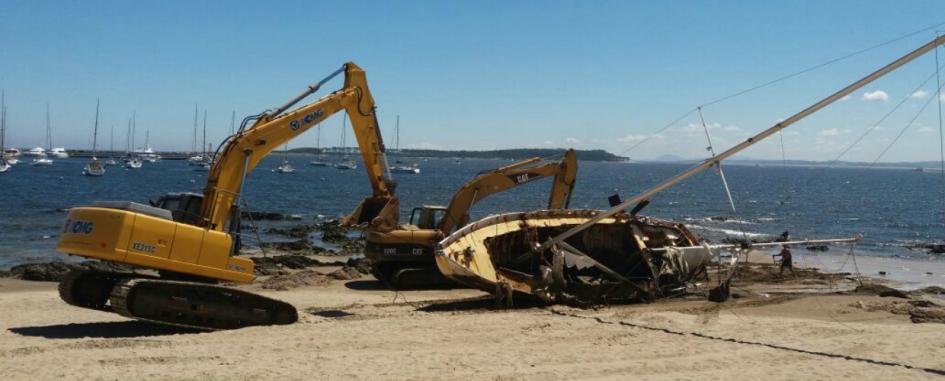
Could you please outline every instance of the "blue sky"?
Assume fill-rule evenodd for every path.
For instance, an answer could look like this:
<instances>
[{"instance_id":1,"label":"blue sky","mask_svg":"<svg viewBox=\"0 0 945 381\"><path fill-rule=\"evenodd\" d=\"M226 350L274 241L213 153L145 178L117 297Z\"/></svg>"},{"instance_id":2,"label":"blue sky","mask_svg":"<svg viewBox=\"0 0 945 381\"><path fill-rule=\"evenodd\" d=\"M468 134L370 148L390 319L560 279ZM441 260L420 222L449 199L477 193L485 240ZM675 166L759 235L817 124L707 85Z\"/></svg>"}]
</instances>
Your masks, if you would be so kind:
<instances>
[{"instance_id":1,"label":"blue sky","mask_svg":"<svg viewBox=\"0 0 945 381\"><path fill-rule=\"evenodd\" d=\"M400 114L402 148L484 149L520 147L554 147L599 148L618 153L701 103L902 35L945 20L945 1L717 2L406 2L280 2L276 5L245 1L147 2L57 2L8 0L0 2L0 87L6 90L10 144L24 148L42 143L45 103L51 104L54 144L74 148L89 146L96 97L101 97L103 118L99 140L107 147L110 126L115 125L115 145L123 148L125 125L133 110L137 112L139 146L148 128L155 149L190 149L194 103L207 110L210 141L217 142L228 132L232 109L240 117L278 105L349 60L365 68L377 102L381 127L392 148L395 116ZM744 96L704 109L717 148L725 148L799 110L935 37L929 31ZM783 136L788 159L830 159L935 71L931 54L795 126ZM626 154L642 159L671 154L686 157L704 157L705 140L695 115ZM882 161L938 159L938 121L934 102ZM845 158L872 161L928 98L915 97ZM774 140L745 152L743 158L781 158L780 146ZM324 123L323 145L339 144L341 115ZM312 130L289 146L314 146L315 136ZM926 97L934 96L934 81L925 86Z\"/></svg>"}]
</instances>

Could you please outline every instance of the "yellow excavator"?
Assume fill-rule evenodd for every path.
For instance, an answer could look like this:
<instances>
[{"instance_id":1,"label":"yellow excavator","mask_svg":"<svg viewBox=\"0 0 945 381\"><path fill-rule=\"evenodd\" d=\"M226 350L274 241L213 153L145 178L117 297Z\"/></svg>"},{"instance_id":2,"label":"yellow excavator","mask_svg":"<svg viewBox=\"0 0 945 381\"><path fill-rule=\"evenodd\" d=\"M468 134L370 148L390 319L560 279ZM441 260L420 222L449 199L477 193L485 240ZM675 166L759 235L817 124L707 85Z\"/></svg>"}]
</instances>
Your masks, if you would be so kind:
<instances>
[{"instance_id":1,"label":"yellow excavator","mask_svg":"<svg viewBox=\"0 0 945 381\"><path fill-rule=\"evenodd\" d=\"M388 218L373 225L397 224L398 215L387 212L398 208L375 112L375 104L367 85L365 72L353 63L348 63L282 106L244 119L240 129L221 145L210 170L204 193L169 193L150 205L121 201L108 201L71 209L59 239L57 250L64 253L156 271L157 276L131 272L78 271L69 274L59 285L60 296L67 303L80 307L115 312L121 315L142 320L201 329L228 329L256 325L289 324L297 321L297 311L289 303L215 284L219 282L249 283L254 279L253 261L237 256L240 245L240 204L246 177L267 154L337 112L345 111L350 118L374 194L362 202L350 219L359 222L371 222L384 211ZM343 73L344 87L290 112L293 106L315 92L326 82Z\"/></svg>"},{"instance_id":2,"label":"yellow excavator","mask_svg":"<svg viewBox=\"0 0 945 381\"><path fill-rule=\"evenodd\" d=\"M493 194L546 177L554 176L548 204L548 209L560 209L568 207L577 172L577 163L574 150L568 150L560 161L540 163L541 159L536 157L482 173L466 183L455 193L447 207L428 205L412 209L409 223L390 229L389 224L370 226L366 235L365 255L372 261L372 274L392 289L409 289L456 286L437 270L433 251L437 242L468 222L470 208L481 200ZM389 209L376 217L374 221L394 221L385 214L394 210Z\"/></svg>"}]
</instances>

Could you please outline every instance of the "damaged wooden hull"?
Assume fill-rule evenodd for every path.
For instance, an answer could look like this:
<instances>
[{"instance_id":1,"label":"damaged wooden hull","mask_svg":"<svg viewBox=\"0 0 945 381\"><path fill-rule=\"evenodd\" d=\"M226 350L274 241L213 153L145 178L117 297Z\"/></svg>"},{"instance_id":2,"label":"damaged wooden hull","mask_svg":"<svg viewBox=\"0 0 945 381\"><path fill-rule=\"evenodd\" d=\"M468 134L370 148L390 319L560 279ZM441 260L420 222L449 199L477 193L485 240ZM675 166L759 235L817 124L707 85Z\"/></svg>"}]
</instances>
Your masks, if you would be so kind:
<instances>
[{"instance_id":1,"label":"damaged wooden hull","mask_svg":"<svg viewBox=\"0 0 945 381\"><path fill-rule=\"evenodd\" d=\"M696 238L681 224L649 217L634 217L623 212L601 220L585 231L568 239L561 245L540 253L532 251L538 244L596 216L600 210L546 210L541 211L492 215L466 226L439 242L436 252L437 267L446 277L460 283L494 293L499 297L521 294L533 296L545 302L597 303L624 300L628 301L657 298L684 291L687 283L698 275L703 274L709 259L709 252L671 250L676 247L691 247L699 244Z\"/></svg>"}]
</instances>

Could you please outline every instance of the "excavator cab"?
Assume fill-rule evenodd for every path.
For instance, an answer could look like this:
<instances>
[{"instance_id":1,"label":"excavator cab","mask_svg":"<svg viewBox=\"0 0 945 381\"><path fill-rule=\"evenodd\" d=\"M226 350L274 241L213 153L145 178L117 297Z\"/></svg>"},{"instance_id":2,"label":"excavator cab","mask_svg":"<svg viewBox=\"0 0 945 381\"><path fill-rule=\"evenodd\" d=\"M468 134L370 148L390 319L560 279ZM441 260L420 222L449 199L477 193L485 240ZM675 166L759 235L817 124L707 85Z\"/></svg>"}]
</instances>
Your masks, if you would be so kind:
<instances>
[{"instance_id":1,"label":"excavator cab","mask_svg":"<svg viewBox=\"0 0 945 381\"><path fill-rule=\"evenodd\" d=\"M200 214L203 198L203 194L185 192L179 193L169 193L162 196L156 201L148 201L152 206L171 211L173 221L194 225L198 225L201 219Z\"/></svg>"},{"instance_id":2,"label":"excavator cab","mask_svg":"<svg viewBox=\"0 0 945 381\"><path fill-rule=\"evenodd\" d=\"M411 213L410 224L422 229L437 229L440 225L447 212L447 208L443 206L431 205L425 205L421 207L414 208Z\"/></svg>"}]
</instances>

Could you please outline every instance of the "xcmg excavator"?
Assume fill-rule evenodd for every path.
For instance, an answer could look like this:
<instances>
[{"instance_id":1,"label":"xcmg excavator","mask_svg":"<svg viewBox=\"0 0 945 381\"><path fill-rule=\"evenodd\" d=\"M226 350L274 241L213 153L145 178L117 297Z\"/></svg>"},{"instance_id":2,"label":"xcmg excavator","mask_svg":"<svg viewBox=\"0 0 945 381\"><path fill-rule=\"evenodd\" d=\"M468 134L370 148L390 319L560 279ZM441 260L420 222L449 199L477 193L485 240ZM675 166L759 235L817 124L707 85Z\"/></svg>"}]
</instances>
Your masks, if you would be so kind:
<instances>
[{"instance_id":1,"label":"xcmg excavator","mask_svg":"<svg viewBox=\"0 0 945 381\"><path fill-rule=\"evenodd\" d=\"M481 200L493 194L546 177L554 176L548 203L548 209L562 209L568 207L577 172L577 163L574 150L568 150L560 161L537 164L541 159L537 157L481 173L466 183L455 193L447 207L427 205L413 209L409 223L390 229L388 224L377 223L395 221L385 214L396 210L389 209L375 218L376 223L367 230L365 254L372 262L372 274L390 288L401 289L458 286L442 275L437 268L433 251L437 242L468 222L470 208Z\"/></svg>"},{"instance_id":2,"label":"xcmg excavator","mask_svg":"<svg viewBox=\"0 0 945 381\"><path fill-rule=\"evenodd\" d=\"M356 222L373 222L378 214L386 210L397 210L383 142L375 113L375 104L367 85L365 72L353 63L348 63L279 108L245 118L238 132L222 143L210 170L203 194L175 193L166 195L150 205L121 201L96 202L92 206L71 208L56 249L64 253L158 271L156 276L132 272L81 271L70 273L59 285L60 296L67 303L80 307L115 312L123 316L160 323L204 329L228 329L256 325L289 324L297 320L297 310L289 304L252 293L216 285L220 282L248 283L254 279L252 260L236 256L240 246L240 203L246 177L268 153L337 112L345 110L350 118L374 193L362 202L350 219ZM341 73L345 75L343 88L290 112L289 109ZM398 216L388 214L391 221L378 221L396 225Z\"/></svg>"}]
</instances>

